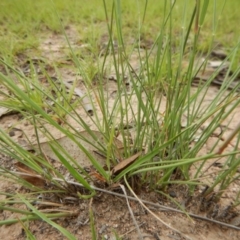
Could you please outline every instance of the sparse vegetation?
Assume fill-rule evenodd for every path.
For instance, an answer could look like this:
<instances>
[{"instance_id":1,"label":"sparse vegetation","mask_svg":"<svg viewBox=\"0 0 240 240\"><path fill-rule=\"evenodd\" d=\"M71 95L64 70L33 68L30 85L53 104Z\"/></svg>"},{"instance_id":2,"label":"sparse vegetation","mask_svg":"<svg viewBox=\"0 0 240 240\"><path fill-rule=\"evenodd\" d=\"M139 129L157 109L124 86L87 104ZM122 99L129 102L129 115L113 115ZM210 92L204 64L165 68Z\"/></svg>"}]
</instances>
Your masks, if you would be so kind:
<instances>
[{"instance_id":1,"label":"sparse vegetation","mask_svg":"<svg viewBox=\"0 0 240 240\"><path fill-rule=\"evenodd\" d=\"M5 107L8 113L20 114L20 122L31 127L31 136L23 130L24 144L11 136L10 132L17 128L18 122L4 128L0 127L0 152L12 162L11 167L1 164L1 179L10 179L24 188L19 194L0 193L5 197L0 203L0 209L27 216L10 220L1 219L0 225L9 224L20 221L29 239L35 238L24 222L41 218L69 239L75 239L74 235L51 219L77 215L76 212L59 210L58 213L45 213L34 206L33 202L38 201L39 194L44 195L51 193L56 203L68 196L74 199L91 199L97 194L93 185L103 188L122 185L126 185L131 192L145 190L159 194L187 214L187 210L167 192L173 186L177 189L184 186L187 193L186 199L198 198L211 204L218 202L222 196L239 178L239 128L229 129L240 102L239 95L240 84L236 80L239 75L239 36L232 34L239 17L236 11L237 1L184 1L148 1L144 3L137 1L84 1L24 1L1 1L0 6L0 30L5 33L1 38L0 79L1 107ZM64 35L67 48L57 47L57 52L62 52L58 59L44 57L39 46L44 40L44 36L54 32L56 38ZM227 55L204 80L203 76L207 70L212 51L222 46ZM206 104L205 100L209 93L213 81L225 65L227 68L221 86L212 99ZM93 239L99 238L95 227L96 221L90 204L89 212ZM239 191L237 191L229 209L236 209L239 205ZM214 178L210 170L216 163L222 164ZM198 76L200 83L196 89L192 87L193 79ZM17 204L26 205L28 209L19 211ZM207 151L201 152L210 140L212 145ZM82 153L81 161L76 154L75 148ZM76 73L70 79L66 79L70 72ZM235 132L229 142L226 136ZM232 18L223 18L230 11ZM70 35L69 29L73 29L75 36Z\"/></svg>"}]
</instances>

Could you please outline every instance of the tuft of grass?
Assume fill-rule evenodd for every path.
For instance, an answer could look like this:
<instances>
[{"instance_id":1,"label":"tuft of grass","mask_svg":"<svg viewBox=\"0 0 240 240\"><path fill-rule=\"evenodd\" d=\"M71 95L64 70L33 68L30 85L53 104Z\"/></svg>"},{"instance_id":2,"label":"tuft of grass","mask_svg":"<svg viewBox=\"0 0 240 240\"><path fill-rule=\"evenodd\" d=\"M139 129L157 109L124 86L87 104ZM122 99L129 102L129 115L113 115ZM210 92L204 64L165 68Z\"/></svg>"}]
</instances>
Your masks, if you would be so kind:
<instances>
[{"instance_id":1,"label":"tuft of grass","mask_svg":"<svg viewBox=\"0 0 240 240\"><path fill-rule=\"evenodd\" d=\"M64 3L61 1L55 2L55 8L46 11L51 11L51 16L37 15L37 19L53 30L63 31L74 63L85 84L86 92L80 102L72 103L75 84L68 93L62 79L58 85L45 71L47 87L41 83L33 66L31 74L27 75L9 64L5 57L1 61L7 73L0 73L0 83L7 91L1 91L5 98L0 105L16 111L29 120L34 127L39 155L28 151L16 143L1 129L0 148L1 152L26 166L31 175L45 181L47 186L51 186L51 190L81 198L91 198L95 193L91 186L95 176L106 186L127 180L132 183L131 189L137 185L146 187L153 191L166 191L170 184L188 185L189 195L193 195L197 186L202 184L201 179L205 177L204 170L210 160L225 157L224 170L220 172L203 195L214 193L218 187L216 199L220 198L222 194L238 177L237 170L239 166L238 136L233 151L222 154L217 147L220 137L216 142L208 155L199 156L200 151L222 122L226 120L240 103L240 99L236 94L238 86L228 92L227 87L240 72L240 67L235 67L232 75L229 70L226 76L227 81L223 84L213 100L208 105L204 104L204 99L208 92L211 82L220 69L214 72L207 81L193 92L192 79L206 65L213 47L218 25L218 6L214 0L212 4L207 0L191 2L185 1L162 1L153 7L151 0L144 4L115 0L110 4L104 0L101 6L102 11L97 11L93 18L89 15L93 2L80 7L77 2L63 9ZM108 40L104 51L99 51L93 40L99 37L92 35L89 50L92 55L80 59L72 47L64 27L72 21L78 21L83 26L86 21L96 27L95 22L106 22ZM74 180L82 184L85 189L73 189L54 180L55 176L65 181L67 177L59 169L55 169L41 148L40 137L42 133L49 141L49 146L64 169ZM90 165L94 166L94 172L89 172L77 162L72 152L67 151L53 136L49 126L67 136L86 156ZM30 214L31 219L41 218L71 239L75 238L31 205L28 198L20 197L21 201L31 209L33 213L20 212L26 215ZM23 178L19 180L19 173L2 168L1 174L5 177L12 178L27 188L44 192L44 188L34 186ZM236 61L240 46L238 41L229 52L229 57L222 62L230 61L230 70ZM84 108L83 100L86 96L89 100L94 115L78 115L77 108ZM79 8L83 13L85 8L89 8L84 17L77 19L76 11L63 22L61 20L65 12ZM111 98L109 87L112 81L107 77L110 71L114 73L116 82L115 97ZM26 11L29 15L25 16L25 21L30 24L31 15L36 3L20 8L22 12ZM105 160L104 165L82 142L90 144ZM79 127L87 132L89 137L83 137L68 119L73 119ZM155 39L150 49L141 47L148 37ZM93 216L90 212L93 237L96 237ZM200 56L205 56L204 62L200 65L195 63ZM206 35L211 18L212 35ZM132 58L137 59L138 70L133 65ZM156 19L151 26L150 21L154 15ZM133 16L137 19L133 23L129 16ZM117 143L116 138L123 144L120 148ZM236 196L235 206L239 204L238 196ZM129 45L129 38L133 38L133 44ZM47 2L42 1L38 7L42 6ZM187 119L183 128L183 117ZM205 130L201 128L206 124ZM201 46L207 42L206 46Z\"/></svg>"}]
</instances>

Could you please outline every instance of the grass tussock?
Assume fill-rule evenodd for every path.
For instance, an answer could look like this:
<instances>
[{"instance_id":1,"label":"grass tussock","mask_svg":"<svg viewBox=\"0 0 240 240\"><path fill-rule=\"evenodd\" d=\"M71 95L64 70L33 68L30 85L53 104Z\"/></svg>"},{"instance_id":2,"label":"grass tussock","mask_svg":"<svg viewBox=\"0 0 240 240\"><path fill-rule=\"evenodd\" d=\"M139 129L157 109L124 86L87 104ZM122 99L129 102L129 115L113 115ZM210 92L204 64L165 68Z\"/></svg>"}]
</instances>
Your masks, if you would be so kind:
<instances>
[{"instance_id":1,"label":"grass tussock","mask_svg":"<svg viewBox=\"0 0 240 240\"><path fill-rule=\"evenodd\" d=\"M228 4L223 1L191 1L162 1L155 3L146 0L145 4L134 1L92 2L84 5L77 1L71 1L67 4L63 1L51 2L51 7L44 11L47 1L36 2L24 0L0 3L7 9L12 9L11 16L3 25L8 29L4 37L9 40L11 46L3 45L0 62L3 70L0 74L1 94L2 99L0 106L16 112L33 127L35 142L26 135L27 145L23 146L10 137L4 129L0 129L0 149L2 153L22 165L15 165L15 171L1 166L1 176L13 180L33 191L44 192L49 191L82 199L92 198L96 193L92 185L110 186L121 183L134 190L143 188L165 194L170 186L187 186L188 196L194 196L201 185L209 187L200 193L202 198L214 194L214 201L218 201L227 189L238 179L239 157L239 126L228 132L232 117L240 103L238 94L239 84L229 90L229 85L235 82L240 70L237 62L240 45L236 37L229 35L232 45L227 47L227 56L216 70L196 88L192 88L192 80L207 67L212 50L219 44L226 44L224 35L226 29L231 32L231 27L238 16L223 22L222 15L235 7L236 1ZM39 71L31 60L28 73L12 63L17 54L38 46L38 40L33 35L49 31L55 31L63 34L66 40L74 69L82 79L82 85L78 86L77 77L70 85L61 74L61 66L53 63L51 71L55 73L54 78L43 62L37 63ZM34 195L18 196L20 202L26 204L31 211L20 212L28 217L20 221L42 219L57 229L70 239L75 239L70 233L49 219L62 215L45 215L30 204ZM204 101L211 88L211 83L226 62L228 67L223 84L208 104ZM89 55L85 56L83 51L76 53L68 35L66 25L76 25L79 39L82 44L87 43ZM223 159L222 168L214 179L209 178L209 172L215 161ZM79 163L73 151L66 148L66 142L80 150L87 161ZM221 131L208 153L200 154L205 145L216 133L220 127ZM84 189L73 189L67 178L83 185ZM90 209L92 233L95 239L94 216ZM239 206L239 192L234 199L234 207ZM103 47L98 47L104 34L107 36ZM59 140L53 134L57 132L66 137ZM53 155L54 161L45 154L47 148ZM7 201L1 203L1 208L6 210ZM42 142L43 137L48 140L47 147ZM6 16L0 12L1 23ZM61 163L61 167L55 167L55 161ZM232 148L224 151L230 143ZM226 138L232 131L232 138ZM93 5L97 10L92 13ZM70 212L62 216L70 216ZM110 79L109 74L114 74Z\"/></svg>"}]
</instances>

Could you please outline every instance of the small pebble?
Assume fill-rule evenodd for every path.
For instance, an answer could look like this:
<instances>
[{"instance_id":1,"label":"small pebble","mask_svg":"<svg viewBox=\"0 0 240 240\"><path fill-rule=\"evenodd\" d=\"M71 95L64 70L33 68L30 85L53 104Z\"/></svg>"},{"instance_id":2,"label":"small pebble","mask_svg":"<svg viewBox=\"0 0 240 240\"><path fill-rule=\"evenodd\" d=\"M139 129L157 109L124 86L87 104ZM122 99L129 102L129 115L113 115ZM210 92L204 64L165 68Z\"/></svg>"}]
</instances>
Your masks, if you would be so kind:
<instances>
[{"instance_id":1,"label":"small pebble","mask_svg":"<svg viewBox=\"0 0 240 240\"><path fill-rule=\"evenodd\" d=\"M176 191L169 191L169 195L174 198L178 197L176 196L178 195L174 192Z\"/></svg>"},{"instance_id":2,"label":"small pebble","mask_svg":"<svg viewBox=\"0 0 240 240\"><path fill-rule=\"evenodd\" d=\"M15 132L14 131L10 131L9 134L10 138L11 137L15 136Z\"/></svg>"},{"instance_id":3,"label":"small pebble","mask_svg":"<svg viewBox=\"0 0 240 240\"><path fill-rule=\"evenodd\" d=\"M104 239L108 240L108 235L104 235Z\"/></svg>"}]
</instances>

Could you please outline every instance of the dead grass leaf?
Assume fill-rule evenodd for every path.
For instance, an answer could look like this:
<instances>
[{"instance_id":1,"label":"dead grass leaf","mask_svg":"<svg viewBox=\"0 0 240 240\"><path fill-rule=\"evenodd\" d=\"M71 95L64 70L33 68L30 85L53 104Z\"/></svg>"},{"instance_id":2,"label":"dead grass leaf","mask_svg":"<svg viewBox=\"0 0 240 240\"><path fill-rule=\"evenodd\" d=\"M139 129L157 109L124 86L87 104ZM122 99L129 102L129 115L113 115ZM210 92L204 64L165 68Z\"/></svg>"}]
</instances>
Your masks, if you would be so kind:
<instances>
[{"instance_id":1,"label":"dead grass leaf","mask_svg":"<svg viewBox=\"0 0 240 240\"><path fill-rule=\"evenodd\" d=\"M45 180L34 171L22 163L18 162L14 164L15 166L18 170L20 172L19 177L30 183L35 186L40 187L44 187L46 182Z\"/></svg>"},{"instance_id":2,"label":"dead grass leaf","mask_svg":"<svg viewBox=\"0 0 240 240\"><path fill-rule=\"evenodd\" d=\"M122 161L115 166L112 170L112 175L115 175L119 173L132 164L142 153L143 152L139 152L130 157Z\"/></svg>"}]
</instances>

